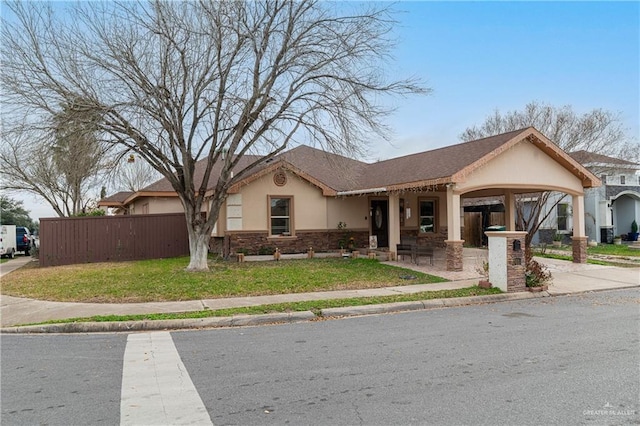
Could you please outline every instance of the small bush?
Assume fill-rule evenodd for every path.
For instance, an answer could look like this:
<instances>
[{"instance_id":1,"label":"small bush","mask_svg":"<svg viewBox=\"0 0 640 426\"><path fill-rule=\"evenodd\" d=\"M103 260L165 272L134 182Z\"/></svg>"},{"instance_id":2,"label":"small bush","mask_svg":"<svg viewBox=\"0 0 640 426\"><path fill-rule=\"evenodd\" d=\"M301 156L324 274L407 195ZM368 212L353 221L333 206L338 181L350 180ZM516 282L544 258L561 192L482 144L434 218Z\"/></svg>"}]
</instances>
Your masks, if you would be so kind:
<instances>
[{"instance_id":1,"label":"small bush","mask_svg":"<svg viewBox=\"0 0 640 426\"><path fill-rule=\"evenodd\" d=\"M528 262L525 274L527 287L536 287L541 286L546 284L552 280L552 274L545 265L543 265L532 259Z\"/></svg>"},{"instance_id":2,"label":"small bush","mask_svg":"<svg viewBox=\"0 0 640 426\"><path fill-rule=\"evenodd\" d=\"M74 217L79 217L98 216L105 216L106 214L105 210L99 209L95 209L87 212L81 212L75 215L72 216Z\"/></svg>"},{"instance_id":3,"label":"small bush","mask_svg":"<svg viewBox=\"0 0 640 426\"><path fill-rule=\"evenodd\" d=\"M271 255L275 252L275 248L270 246L261 246L258 251L258 255Z\"/></svg>"}]
</instances>

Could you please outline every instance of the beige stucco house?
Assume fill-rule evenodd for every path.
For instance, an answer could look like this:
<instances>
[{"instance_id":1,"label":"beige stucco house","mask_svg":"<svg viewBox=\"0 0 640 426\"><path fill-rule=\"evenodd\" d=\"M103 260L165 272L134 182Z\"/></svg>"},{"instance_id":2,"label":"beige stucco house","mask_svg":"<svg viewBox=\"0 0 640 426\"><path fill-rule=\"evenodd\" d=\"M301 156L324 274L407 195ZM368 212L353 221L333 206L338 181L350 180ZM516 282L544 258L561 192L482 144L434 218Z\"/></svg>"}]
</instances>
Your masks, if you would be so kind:
<instances>
[{"instance_id":1,"label":"beige stucco house","mask_svg":"<svg viewBox=\"0 0 640 426\"><path fill-rule=\"evenodd\" d=\"M304 252L311 246L317 251L334 250L351 242L359 248L373 245L393 252L403 238L412 237L418 244L446 248L447 269L462 270L462 200L466 198L505 196L505 220L508 231L515 231L515 194L547 190L564 192L571 196L574 215L574 262L585 262L587 242L584 229L584 190L601 185L599 179L532 127L491 137L374 163L364 163L306 146L299 146L259 166L253 174L233 186L220 213L212 236L226 254L242 248L254 254L265 248L278 248L282 252ZM136 193L120 193L101 201L99 205L130 214L151 214L183 211L179 200L167 181L163 179Z\"/></svg>"}]
</instances>

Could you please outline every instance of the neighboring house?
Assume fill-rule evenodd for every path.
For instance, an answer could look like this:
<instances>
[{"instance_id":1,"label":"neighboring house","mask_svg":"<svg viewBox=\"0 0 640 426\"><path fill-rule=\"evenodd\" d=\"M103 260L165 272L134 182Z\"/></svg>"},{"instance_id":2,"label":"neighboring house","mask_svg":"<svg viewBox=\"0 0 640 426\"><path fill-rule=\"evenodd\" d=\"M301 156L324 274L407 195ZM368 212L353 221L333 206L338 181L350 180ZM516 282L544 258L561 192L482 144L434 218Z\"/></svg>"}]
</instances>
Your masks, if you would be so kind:
<instances>
[{"instance_id":1,"label":"neighboring house","mask_svg":"<svg viewBox=\"0 0 640 426\"><path fill-rule=\"evenodd\" d=\"M129 213L127 208L124 203L125 203L127 199L131 197L135 193L126 191L122 191L105 198L99 201L98 206L100 207L108 213L114 215L123 215Z\"/></svg>"},{"instance_id":2,"label":"neighboring house","mask_svg":"<svg viewBox=\"0 0 640 426\"><path fill-rule=\"evenodd\" d=\"M446 248L447 266L449 270L462 270L463 199L503 196L505 200L504 217L507 230L515 230L515 194L551 190L561 191L571 195L573 211L584 211L584 189L600 186L600 180L531 126L525 129L425 152L373 163L365 163L305 146L299 146L263 163L249 176L239 181L230 189L212 235L220 244L225 254L242 248L254 254L265 247L277 247L283 252L302 252L311 247L318 251L338 249L348 236L359 247L373 245L393 251L403 237L416 238L419 244ZM130 214L160 213L182 211L178 198L165 178L123 199L103 199L98 205L119 209ZM586 262L586 240L583 221L574 221L574 261ZM338 229L340 224L346 224L345 229ZM196 179L203 163L196 170Z\"/></svg>"},{"instance_id":3,"label":"neighboring house","mask_svg":"<svg viewBox=\"0 0 640 426\"><path fill-rule=\"evenodd\" d=\"M613 237L621 235L625 238L631 230L631 224L634 220L640 224L640 164L599 154L583 151L568 153L574 159L600 178L602 182L602 186L585 190L585 231L589 239L601 243L612 243ZM565 199L560 201L546 222L541 226L539 238L539 242L548 242L549 238L556 232L570 234L573 224L573 216L569 199ZM555 195L553 202L557 201L560 195Z\"/></svg>"}]
</instances>

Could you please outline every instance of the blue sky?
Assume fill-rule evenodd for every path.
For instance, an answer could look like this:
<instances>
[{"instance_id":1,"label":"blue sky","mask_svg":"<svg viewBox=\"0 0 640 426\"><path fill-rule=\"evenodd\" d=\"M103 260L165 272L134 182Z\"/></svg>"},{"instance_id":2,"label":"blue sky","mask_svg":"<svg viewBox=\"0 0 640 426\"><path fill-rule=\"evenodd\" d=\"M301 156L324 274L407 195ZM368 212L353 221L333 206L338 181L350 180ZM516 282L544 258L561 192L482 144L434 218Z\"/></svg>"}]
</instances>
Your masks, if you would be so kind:
<instances>
[{"instance_id":1,"label":"blue sky","mask_svg":"<svg viewBox=\"0 0 640 426\"><path fill-rule=\"evenodd\" d=\"M393 146L376 142L371 148L371 159L383 159L452 144L459 141L459 136L467 127L482 123L485 117L496 109L502 112L521 109L533 100L557 106L570 105L579 113L598 108L619 112L631 136L638 140L639 128L640 7L638 2L397 2L399 23L397 34L399 42L393 72L405 76L410 75L422 78L433 91L430 96L397 101L400 109L388 119L395 131Z\"/></svg>"},{"instance_id":2,"label":"blue sky","mask_svg":"<svg viewBox=\"0 0 640 426\"><path fill-rule=\"evenodd\" d=\"M619 112L632 138L639 139L640 69L640 4L636 2L437 2L417 1L396 3L393 7L401 12L396 17L400 21L396 31L398 42L394 63L390 64L389 76L418 76L434 91L430 96L395 100L398 109L388 120L396 132L392 142L372 141L369 160L385 159L427 150L459 142L459 136L467 127L482 123L485 117L497 109L503 112L520 109L533 100L557 106L570 105L579 113L598 108ZM24 203L34 217L54 216L52 210L27 196Z\"/></svg>"}]
</instances>

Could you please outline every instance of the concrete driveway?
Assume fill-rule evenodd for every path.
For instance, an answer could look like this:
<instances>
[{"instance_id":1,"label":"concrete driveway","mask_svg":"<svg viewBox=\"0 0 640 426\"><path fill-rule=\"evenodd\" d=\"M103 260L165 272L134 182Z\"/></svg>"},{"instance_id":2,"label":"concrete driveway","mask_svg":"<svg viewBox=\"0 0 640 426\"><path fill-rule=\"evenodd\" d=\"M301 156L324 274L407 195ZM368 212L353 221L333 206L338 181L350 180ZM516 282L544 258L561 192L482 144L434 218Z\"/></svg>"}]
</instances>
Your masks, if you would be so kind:
<instances>
[{"instance_id":1,"label":"concrete driveway","mask_svg":"<svg viewBox=\"0 0 640 426\"><path fill-rule=\"evenodd\" d=\"M620 288L634 286L640 286L640 268L626 268L609 266L586 264L577 264L561 260L542 258L534 258L539 262L547 266L553 277L553 283L549 287L548 292L553 295L590 291Z\"/></svg>"}]
</instances>

